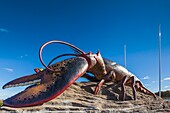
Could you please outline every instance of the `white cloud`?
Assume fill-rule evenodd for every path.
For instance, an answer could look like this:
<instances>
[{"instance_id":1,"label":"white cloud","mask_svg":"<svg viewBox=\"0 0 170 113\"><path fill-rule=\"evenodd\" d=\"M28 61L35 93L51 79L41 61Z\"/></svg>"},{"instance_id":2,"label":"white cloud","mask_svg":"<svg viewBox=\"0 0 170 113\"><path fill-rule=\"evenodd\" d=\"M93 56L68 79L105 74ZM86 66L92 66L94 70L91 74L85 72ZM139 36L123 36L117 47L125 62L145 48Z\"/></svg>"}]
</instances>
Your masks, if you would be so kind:
<instances>
[{"instance_id":1,"label":"white cloud","mask_svg":"<svg viewBox=\"0 0 170 113\"><path fill-rule=\"evenodd\" d=\"M170 80L170 77L165 78L163 79L164 81L169 80Z\"/></svg>"},{"instance_id":2,"label":"white cloud","mask_svg":"<svg viewBox=\"0 0 170 113\"><path fill-rule=\"evenodd\" d=\"M9 72L11 72L15 71L11 68L3 68L1 69L5 70Z\"/></svg>"},{"instance_id":3,"label":"white cloud","mask_svg":"<svg viewBox=\"0 0 170 113\"><path fill-rule=\"evenodd\" d=\"M166 89L170 88L170 86L164 86L165 90Z\"/></svg>"},{"instance_id":4,"label":"white cloud","mask_svg":"<svg viewBox=\"0 0 170 113\"><path fill-rule=\"evenodd\" d=\"M142 78L142 79L146 80L151 78L148 76L146 76Z\"/></svg>"},{"instance_id":5,"label":"white cloud","mask_svg":"<svg viewBox=\"0 0 170 113\"><path fill-rule=\"evenodd\" d=\"M8 30L3 28L0 28L0 31L3 32L8 32Z\"/></svg>"},{"instance_id":6,"label":"white cloud","mask_svg":"<svg viewBox=\"0 0 170 113\"><path fill-rule=\"evenodd\" d=\"M25 57L28 57L28 54L25 54L20 56L21 59Z\"/></svg>"},{"instance_id":7,"label":"white cloud","mask_svg":"<svg viewBox=\"0 0 170 113\"><path fill-rule=\"evenodd\" d=\"M152 83L156 83L158 81L152 81Z\"/></svg>"},{"instance_id":8,"label":"white cloud","mask_svg":"<svg viewBox=\"0 0 170 113\"><path fill-rule=\"evenodd\" d=\"M150 84L145 84L145 86L150 86Z\"/></svg>"}]
</instances>

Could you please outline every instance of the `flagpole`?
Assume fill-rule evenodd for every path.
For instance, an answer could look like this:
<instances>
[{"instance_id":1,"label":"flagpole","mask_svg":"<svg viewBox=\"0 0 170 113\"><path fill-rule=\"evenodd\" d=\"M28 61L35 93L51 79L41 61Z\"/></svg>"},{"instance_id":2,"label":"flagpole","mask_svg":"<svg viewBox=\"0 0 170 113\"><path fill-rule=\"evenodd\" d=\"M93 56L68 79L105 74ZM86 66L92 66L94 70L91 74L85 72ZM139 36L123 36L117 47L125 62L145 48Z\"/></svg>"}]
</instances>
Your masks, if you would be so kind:
<instances>
[{"instance_id":1,"label":"flagpole","mask_svg":"<svg viewBox=\"0 0 170 113\"><path fill-rule=\"evenodd\" d=\"M161 24L159 24L159 32L158 37L159 45L158 43L159 47L159 95L161 98Z\"/></svg>"},{"instance_id":2,"label":"flagpole","mask_svg":"<svg viewBox=\"0 0 170 113\"><path fill-rule=\"evenodd\" d=\"M124 66L126 69L126 45L124 45Z\"/></svg>"}]
</instances>

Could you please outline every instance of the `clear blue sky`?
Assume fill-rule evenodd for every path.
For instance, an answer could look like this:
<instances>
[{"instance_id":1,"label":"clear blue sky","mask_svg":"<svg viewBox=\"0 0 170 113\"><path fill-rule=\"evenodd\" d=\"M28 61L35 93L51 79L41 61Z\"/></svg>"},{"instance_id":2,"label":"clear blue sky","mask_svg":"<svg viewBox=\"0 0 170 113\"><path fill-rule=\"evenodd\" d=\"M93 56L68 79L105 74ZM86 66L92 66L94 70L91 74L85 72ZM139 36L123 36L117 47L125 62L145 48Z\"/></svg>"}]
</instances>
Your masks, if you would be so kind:
<instances>
[{"instance_id":1,"label":"clear blue sky","mask_svg":"<svg viewBox=\"0 0 170 113\"><path fill-rule=\"evenodd\" d=\"M99 49L103 57L110 59L124 66L123 56L124 58L123 48L126 43L127 48L127 68L141 80L147 88L154 92L158 91L158 24L161 23L162 39L162 89L166 90L170 89L170 39L170 0L23 0L0 0L0 77L0 85L1 87L7 82L13 79L26 75L34 73L33 69L36 67L42 67L42 66L38 58L38 51L40 46L47 41L56 39L68 42L77 46L86 52L90 51L95 52ZM43 54L46 62L50 61L50 59L66 50L63 46L55 45L45 48L46 53ZM0 89L0 98L6 98L23 89L23 88L13 88L4 90Z\"/></svg>"}]
</instances>

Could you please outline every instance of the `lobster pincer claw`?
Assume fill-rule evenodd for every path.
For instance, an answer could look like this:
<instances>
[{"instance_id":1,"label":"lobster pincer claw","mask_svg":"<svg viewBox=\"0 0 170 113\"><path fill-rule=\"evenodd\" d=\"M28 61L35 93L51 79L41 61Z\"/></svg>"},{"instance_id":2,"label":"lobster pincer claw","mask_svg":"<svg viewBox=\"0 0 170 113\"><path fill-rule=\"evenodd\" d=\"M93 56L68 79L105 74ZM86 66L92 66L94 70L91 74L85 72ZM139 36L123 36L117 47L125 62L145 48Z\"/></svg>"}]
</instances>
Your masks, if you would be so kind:
<instances>
[{"instance_id":1,"label":"lobster pincer claw","mask_svg":"<svg viewBox=\"0 0 170 113\"><path fill-rule=\"evenodd\" d=\"M39 84L41 81L43 74L43 69L41 68L36 68L33 70L37 73L35 74L29 75L18 78L7 83L2 87L4 89L13 87L24 86L35 84Z\"/></svg>"},{"instance_id":2,"label":"lobster pincer claw","mask_svg":"<svg viewBox=\"0 0 170 113\"><path fill-rule=\"evenodd\" d=\"M9 82L2 87L4 89L13 87L24 86L34 84L41 82L41 80L40 76L36 74L32 74L32 75L25 76L20 78L18 78Z\"/></svg>"},{"instance_id":3,"label":"lobster pincer claw","mask_svg":"<svg viewBox=\"0 0 170 113\"><path fill-rule=\"evenodd\" d=\"M62 63L64 64L57 66L59 64L53 65L51 66L54 67L62 69L62 71L59 75L54 72L54 73L49 72L51 71L45 70L42 73L45 75L42 75L41 81L42 81L40 85L35 85L29 88L27 88L23 91L3 101L3 105L5 106L14 107L27 107L31 106L40 105L56 97L62 93L64 91L72 84L81 76L87 71L88 67L88 63L85 58L81 57L77 57L75 58L64 60ZM3 87L6 87L12 84L14 85L14 83L18 83L18 81L25 81L22 79L30 79L31 81L33 77L34 78L35 75L33 75L29 76L23 77L10 82ZM46 81L46 77L47 79L49 81ZM65 67L62 66L64 65ZM31 79L30 78L28 77L31 77Z\"/></svg>"}]
</instances>

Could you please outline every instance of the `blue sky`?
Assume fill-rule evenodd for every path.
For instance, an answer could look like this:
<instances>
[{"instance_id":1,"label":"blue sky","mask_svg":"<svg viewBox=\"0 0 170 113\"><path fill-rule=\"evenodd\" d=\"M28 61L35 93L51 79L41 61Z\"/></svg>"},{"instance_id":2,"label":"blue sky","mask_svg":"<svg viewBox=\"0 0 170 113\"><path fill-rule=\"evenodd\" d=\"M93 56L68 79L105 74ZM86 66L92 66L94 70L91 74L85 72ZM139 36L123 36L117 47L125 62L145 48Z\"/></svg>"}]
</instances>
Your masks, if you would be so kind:
<instances>
[{"instance_id":1,"label":"blue sky","mask_svg":"<svg viewBox=\"0 0 170 113\"><path fill-rule=\"evenodd\" d=\"M113 60L119 64L124 65L124 55L123 51L125 43L127 47L127 69L136 75L144 84L147 88L154 92L158 91L158 24L161 24L162 38L162 90L170 90L170 53L170 12L170 0L23 0L0 0L0 46L1 44L0 53L0 85L1 87L7 82L13 79L26 75L34 73L33 69L37 67L42 67L42 66L38 58L38 51L40 46L44 43L50 40L60 40L68 42L80 48L86 52L90 51L95 52L99 49L103 57ZM55 45L55 44L45 48L44 58L46 63L50 61L55 56L64 52L69 49L60 45ZM0 98L4 99L25 88L18 87L4 90L0 89L1 94Z\"/></svg>"}]
</instances>

